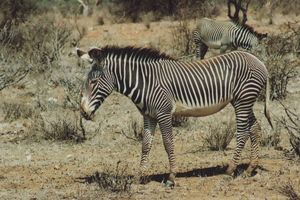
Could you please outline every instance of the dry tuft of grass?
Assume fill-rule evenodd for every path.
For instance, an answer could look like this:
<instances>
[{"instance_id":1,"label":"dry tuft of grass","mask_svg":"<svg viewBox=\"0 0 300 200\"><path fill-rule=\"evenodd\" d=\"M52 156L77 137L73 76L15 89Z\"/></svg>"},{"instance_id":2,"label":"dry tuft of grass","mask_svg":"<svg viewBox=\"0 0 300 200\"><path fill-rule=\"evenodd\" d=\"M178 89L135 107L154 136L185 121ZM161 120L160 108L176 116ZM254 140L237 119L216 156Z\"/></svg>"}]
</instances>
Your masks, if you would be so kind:
<instances>
[{"instance_id":1,"label":"dry tuft of grass","mask_svg":"<svg viewBox=\"0 0 300 200\"><path fill-rule=\"evenodd\" d=\"M232 120L227 123L224 123L224 122L220 125L210 125L209 128L208 132L204 137L203 135L204 142L208 147L210 150L217 151L224 151L227 147L233 138L235 134L236 129L235 124L233 120Z\"/></svg>"},{"instance_id":2,"label":"dry tuft of grass","mask_svg":"<svg viewBox=\"0 0 300 200\"><path fill-rule=\"evenodd\" d=\"M22 104L16 103L8 103L4 102L2 107L4 114L4 119L9 121L13 121L22 118L27 119L25 118L30 118L33 116L34 112L33 108L30 106Z\"/></svg>"},{"instance_id":3,"label":"dry tuft of grass","mask_svg":"<svg viewBox=\"0 0 300 200\"><path fill-rule=\"evenodd\" d=\"M123 129L121 132L121 134L125 136L127 138L135 141L140 142L143 140L143 126L136 121L134 120L132 120L128 126L128 131L125 132ZM127 132L129 133L126 133Z\"/></svg>"},{"instance_id":4,"label":"dry tuft of grass","mask_svg":"<svg viewBox=\"0 0 300 200\"><path fill-rule=\"evenodd\" d=\"M128 192L131 190L131 186L133 182L133 180L131 176L126 175L127 166L120 166L121 161L118 161L115 169L111 171L111 166L110 169L106 169L105 172L100 172L102 173L96 172L92 177L92 182L96 182L99 186L103 190L117 193Z\"/></svg>"},{"instance_id":5,"label":"dry tuft of grass","mask_svg":"<svg viewBox=\"0 0 300 200\"><path fill-rule=\"evenodd\" d=\"M183 126L187 124L188 119L187 117L177 116L173 116L172 119L172 126L175 127L179 127Z\"/></svg>"},{"instance_id":6,"label":"dry tuft of grass","mask_svg":"<svg viewBox=\"0 0 300 200\"><path fill-rule=\"evenodd\" d=\"M300 198L299 193L298 195L294 189L293 185L290 182L284 185L279 188L279 192L285 196L290 200L300 200Z\"/></svg>"},{"instance_id":7,"label":"dry tuft of grass","mask_svg":"<svg viewBox=\"0 0 300 200\"><path fill-rule=\"evenodd\" d=\"M261 138L260 139L260 145L263 147L274 147L276 149L280 148L279 143L280 145L281 140L280 136L281 136L282 127L281 123L279 123L277 122L273 132L267 134L263 134Z\"/></svg>"},{"instance_id":8,"label":"dry tuft of grass","mask_svg":"<svg viewBox=\"0 0 300 200\"><path fill-rule=\"evenodd\" d=\"M46 140L57 141L67 141L77 143L83 142L85 140L84 129L82 129L82 125L79 120L76 119L76 117L68 117L61 115L55 114L57 115L53 116L50 115L44 118L44 117L39 114L35 116L34 121L34 126L32 131L38 135L42 135L42 138Z\"/></svg>"}]
</instances>

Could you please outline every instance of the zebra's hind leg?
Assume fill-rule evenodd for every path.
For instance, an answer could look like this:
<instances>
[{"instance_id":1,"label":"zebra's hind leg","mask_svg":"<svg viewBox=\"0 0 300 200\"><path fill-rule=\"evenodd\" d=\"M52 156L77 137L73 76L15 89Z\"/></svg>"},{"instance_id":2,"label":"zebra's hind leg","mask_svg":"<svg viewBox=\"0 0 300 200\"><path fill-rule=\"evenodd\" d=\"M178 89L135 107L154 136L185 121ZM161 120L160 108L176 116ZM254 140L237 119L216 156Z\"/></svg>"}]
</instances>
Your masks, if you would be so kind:
<instances>
[{"instance_id":1,"label":"zebra's hind leg","mask_svg":"<svg viewBox=\"0 0 300 200\"><path fill-rule=\"evenodd\" d=\"M165 113L167 114L162 114L158 115L158 121L160 128L162 136L163 142L166 152L167 152L170 166L170 174L168 179L166 183L166 186L171 187L175 186L176 166L175 160L174 145L173 141L172 124L172 117L171 113Z\"/></svg>"},{"instance_id":2,"label":"zebra's hind leg","mask_svg":"<svg viewBox=\"0 0 300 200\"><path fill-rule=\"evenodd\" d=\"M257 120L253 112L252 112L249 118L250 131L251 147L251 160L249 166L246 171L246 175L249 176L251 176L253 171L258 167L259 157L258 152L259 144L259 140L261 136L261 129L260 125Z\"/></svg>"},{"instance_id":3,"label":"zebra's hind leg","mask_svg":"<svg viewBox=\"0 0 300 200\"><path fill-rule=\"evenodd\" d=\"M196 48L197 46L196 52L196 56L199 60L200 57L200 59L204 59L205 56L207 52L208 48L208 46L201 41L199 39L196 43Z\"/></svg>"},{"instance_id":4,"label":"zebra's hind leg","mask_svg":"<svg viewBox=\"0 0 300 200\"><path fill-rule=\"evenodd\" d=\"M140 166L140 182L145 182L145 172L147 168L148 159L150 151L152 146L152 142L155 131L155 130L157 123L156 119L146 116L144 116L144 128L142 146L142 152Z\"/></svg>"},{"instance_id":5,"label":"zebra's hind leg","mask_svg":"<svg viewBox=\"0 0 300 200\"><path fill-rule=\"evenodd\" d=\"M236 113L236 117L237 129L236 138L237 142L236 147L233 158L231 162L229 162L228 167L226 171L227 174L232 175L236 169L236 168L239 163L241 156L242 149L244 148L245 144L249 137L250 133L249 129L249 125L248 121L250 113L251 113L251 109L246 109L245 106L247 107L248 106L244 104L240 104L239 103L240 107L235 108Z\"/></svg>"}]
</instances>

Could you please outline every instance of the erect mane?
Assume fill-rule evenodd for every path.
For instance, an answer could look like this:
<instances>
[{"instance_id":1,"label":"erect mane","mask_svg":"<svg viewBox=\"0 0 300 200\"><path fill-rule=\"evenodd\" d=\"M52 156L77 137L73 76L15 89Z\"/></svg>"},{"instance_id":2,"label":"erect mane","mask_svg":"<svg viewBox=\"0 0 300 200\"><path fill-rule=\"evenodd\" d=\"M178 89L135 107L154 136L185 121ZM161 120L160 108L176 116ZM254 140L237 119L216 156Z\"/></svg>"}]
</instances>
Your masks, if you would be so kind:
<instances>
[{"instance_id":1,"label":"erect mane","mask_svg":"<svg viewBox=\"0 0 300 200\"><path fill-rule=\"evenodd\" d=\"M251 33L253 34L258 38L262 38L267 36L267 34L261 33L257 33L259 32L255 31L253 27L247 24L242 24L239 22L232 20L231 20L234 24L247 30Z\"/></svg>"},{"instance_id":2,"label":"erect mane","mask_svg":"<svg viewBox=\"0 0 300 200\"><path fill-rule=\"evenodd\" d=\"M100 49L104 55L109 55L111 54L116 55L122 57L126 55L128 56L133 55L136 57L141 57L151 59L159 59L176 60L170 56L166 55L165 53L161 53L161 52L155 49L149 48L145 48L129 46L125 47L111 46L106 46Z\"/></svg>"}]
</instances>

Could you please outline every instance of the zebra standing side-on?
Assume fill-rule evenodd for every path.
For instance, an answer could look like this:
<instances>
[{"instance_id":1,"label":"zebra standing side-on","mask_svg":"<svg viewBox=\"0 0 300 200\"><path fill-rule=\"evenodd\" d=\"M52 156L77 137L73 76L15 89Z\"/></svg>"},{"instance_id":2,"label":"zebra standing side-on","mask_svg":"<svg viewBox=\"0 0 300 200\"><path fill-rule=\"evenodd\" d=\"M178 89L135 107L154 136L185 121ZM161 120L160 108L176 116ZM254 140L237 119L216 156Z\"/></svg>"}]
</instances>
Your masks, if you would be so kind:
<instances>
[{"instance_id":1,"label":"zebra standing side-on","mask_svg":"<svg viewBox=\"0 0 300 200\"><path fill-rule=\"evenodd\" d=\"M261 34L254 31L253 28L245 24L243 25L236 22L230 21L219 21L206 18L202 18L199 22L197 26L193 31L193 39L196 46L196 54L197 58L203 59L208 49L209 48L220 49L220 53L224 53L228 49L235 50L239 47L249 50L258 44L258 41L267 36L267 34Z\"/></svg>"},{"instance_id":2,"label":"zebra standing side-on","mask_svg":"<svg viewBox=\"0 0 300 200\"><path fill-rule=\"evenodd\" d=\"M144 128L140 169L143 175L146 168L149 152L152 145L151 141L155 132L156 125L159 124L164 146L168 156L170 167L169 185L174 185L176 168L172 128L172 115L197 117L210 115L223 109L227 104L231 103L235 110L237 126L237 144L233 158L227 169L227 173L232 174L240 160L240 154L249 136L251 140L251 162L248 169L249 174L258 165L258 149L257 136L261 130L253 112L253 106L262 88L266 86L265 115L272 126L268 110L269 95L268 72L263 63L254 56L246 52L237 51L221 55L201 61L187 62L179 61L152 49L127 47L123 48L107 46L103 48L94 48L86 53L78 49L77 52L78 56L87 58L94 62L83 87L80 110L82 115L85 119L92 119L95 112L108 96L115 90L127 96L133 101L144 118Z\"/></svg>"}]
</instances>

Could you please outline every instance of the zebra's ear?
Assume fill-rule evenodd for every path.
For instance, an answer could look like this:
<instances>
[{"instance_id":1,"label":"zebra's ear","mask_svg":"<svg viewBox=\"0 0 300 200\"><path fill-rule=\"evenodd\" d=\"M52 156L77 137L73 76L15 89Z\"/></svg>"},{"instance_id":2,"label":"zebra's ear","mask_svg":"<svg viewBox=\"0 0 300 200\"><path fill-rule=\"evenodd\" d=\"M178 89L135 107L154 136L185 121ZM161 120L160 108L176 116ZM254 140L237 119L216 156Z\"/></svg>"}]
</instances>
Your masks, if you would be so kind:
<instances>
[{"instance_id":1,"label":"zebra's ear","mask_svg":"<svg viewBox=\"0 0 300 200\"><path fill-rule=\"evenodd\" d=\"M102 50L99 48L93 48L89 50L88 53L88 54L90 57L91 58L95 60L100 60L102 56L101 57L102 53Z\"/></svg>"},{"instance_id":2,"label":"zebra's ear","mask_svg":"<svg viewBox=\"0 0 300 200\"><path fill-rule=\"evenodd\" d=\"M76 50L77 56L84 60L86 60L90 62L92 62L92 60L93 60L87 52L83 51L78 48L76 48Z\"/></svg>"}]
</instances>

